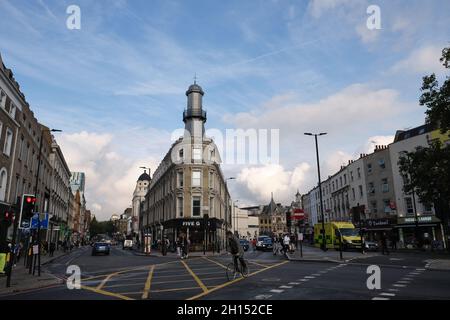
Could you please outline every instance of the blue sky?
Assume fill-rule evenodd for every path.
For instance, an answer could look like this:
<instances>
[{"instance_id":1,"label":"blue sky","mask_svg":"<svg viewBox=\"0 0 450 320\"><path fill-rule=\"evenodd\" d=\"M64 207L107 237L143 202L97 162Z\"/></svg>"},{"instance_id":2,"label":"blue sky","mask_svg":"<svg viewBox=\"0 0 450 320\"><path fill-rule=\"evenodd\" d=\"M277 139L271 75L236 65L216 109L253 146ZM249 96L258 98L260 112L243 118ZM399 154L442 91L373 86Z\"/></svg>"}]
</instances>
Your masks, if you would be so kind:
<instances>
[{"instance_id":1,"label":"blue sky","mask_svg":"<svg viewBox=\"0 0 450 320\"><path fill-rule=\"evenodd\" d=\"M450 42L449 17L450 1L362 1L352 0L292 1L148 1L140 0L92 1L0 0L0 52L6 65L12 69L38 119L49 127L65 129L59 139L71 169L87 171L87 202L101 219L123 211L129 204L140 165L155 168L170 146L170 132L183 126L181 113L186 104L185 90L192 83L195 72L205 92L204 105L208 112L207 128L280 128L280 164L248 166L223 165L225 175L239 177L230 186L232 197L246 204L265 203L272 190L277 201L289 203L297 188L304 193L315 184L313 142L301 134L306 131L326 131L330 134L320 142L325 175L360 152L371 150L370 140L388 144L396 130L420 125L424 120L424 108L417 105L422 76L435 71L442 78L444 70L438 63L440 50ZM81 30L68 30L66 8L73 3L81 8ZM366 9L372 3L381 8L381 30L368 30Z\"/></svg>"}]
</instances>

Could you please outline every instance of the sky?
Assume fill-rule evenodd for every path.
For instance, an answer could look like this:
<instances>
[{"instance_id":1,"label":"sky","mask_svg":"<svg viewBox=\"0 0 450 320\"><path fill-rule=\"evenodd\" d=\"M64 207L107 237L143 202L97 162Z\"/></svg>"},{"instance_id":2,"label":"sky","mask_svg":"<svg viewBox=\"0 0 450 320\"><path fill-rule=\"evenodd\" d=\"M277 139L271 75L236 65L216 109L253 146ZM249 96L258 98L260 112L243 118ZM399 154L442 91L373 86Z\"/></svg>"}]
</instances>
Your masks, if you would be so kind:
<instances>
[{"instance_id":1,"label":"sky","mask_svg":"<svg viewBox=\"0 0 450 320\"><path fill-rule=\"evenodd\" d=\"M312 189L317 182L314 141L303 132L328 132L319 141L322 177L332 174L343 164L363 153L371 152L376 144L391 143L396 131L424 124L424 108L418 104L422 77L433 72L442 80L445 70L440 64L441 50L450 43L449 13L450 2L445 0L366 1L362 0L259 0L233 1L199 0L195 1L103 0L0 0L0 53L6 66L12 70L38 120L49 127L64 130L55 134L71 170L86 172L86 203L99 220L109 219L112 214L120 214L130 205L136 181L144 165L155 170L171 145L172 131L183 127L182 112L186 105L185 91L196 76L205 93L203 104L208 113L207 129L217 129L224 133L228 129L279 129L279 162L240 165L223 163L222 167L225 177L236 177L228 182L231 197L241 205L268 204L272 192L275 201L289 205L298 189L302 194ZM78 5L81 13L80 29L68 29L66 22L70 15L66 11L70 5ZM374 12L366 13L370 4L380 7L380 29L368 30L367 21Z\"/></svg>"}]
</instances>

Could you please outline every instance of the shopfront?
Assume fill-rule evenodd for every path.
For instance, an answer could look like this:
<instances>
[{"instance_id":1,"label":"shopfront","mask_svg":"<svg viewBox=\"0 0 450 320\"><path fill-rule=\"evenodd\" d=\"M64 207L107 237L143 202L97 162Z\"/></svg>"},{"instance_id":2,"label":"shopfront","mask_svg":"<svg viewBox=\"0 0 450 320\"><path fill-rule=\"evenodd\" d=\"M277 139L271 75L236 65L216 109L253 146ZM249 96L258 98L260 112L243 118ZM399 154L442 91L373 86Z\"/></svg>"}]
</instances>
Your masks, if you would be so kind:
<instances>
[{"instance_id":1,"label":"shopfront","mask_svg":"<svg viewBox=\"0 0 450 320\"><path fill-rule=\"evenodd\" d=\"M225 247L225 233L223 221L215 218L210 218L206 219L202 218L191 218L189 219L175 219L169 220L163 223L162 227L163 236L168 238L171 243L171 248L174 249L173 245L181 234L183 234L187 236L190 241L190 251L213 251L217 252Z\"/></svg>"},{"instance_id":2,"label":"shopfront","mask_svg":"<svg viewBox=\"0 0 450 320\"><path fill-rule=\"evenodd\" d=\"M440 220L436 216L421 216L417 217L417 224L415 217L398 217L397 225L399 236L399 241L400 247L413 249L421 246L429 247L434 243L443 246L444 244L444 234L443 227Z\"/></svg>"},{"instance_id":3,"label":"shopfront","mask_svg":"<svg viewBox=\"0 0 450 320\"><path fill-rule=\"evenodd\" d=\"M380 240L384 232L392 241L398 239L397 229L395 229L396 223L396 218L383 218L381 219L366 219L363 223L363 227L367 240L376 242Z\"/></svg>"}]
</instances>

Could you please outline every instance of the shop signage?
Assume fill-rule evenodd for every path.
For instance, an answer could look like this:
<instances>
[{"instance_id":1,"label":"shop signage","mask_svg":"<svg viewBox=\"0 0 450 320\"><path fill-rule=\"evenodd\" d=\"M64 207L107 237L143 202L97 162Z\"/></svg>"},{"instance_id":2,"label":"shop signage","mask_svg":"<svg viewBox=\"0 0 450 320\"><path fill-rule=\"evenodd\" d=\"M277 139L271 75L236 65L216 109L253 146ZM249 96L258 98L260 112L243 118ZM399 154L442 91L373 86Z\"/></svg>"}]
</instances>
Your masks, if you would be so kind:
<instances>
[{"instance_id":1,"label":"shop signage","mask_svg":"<svg viewBox=\"0 0 450 320\"><path fill-rule=\"evenodd\" d=\"M177 221L177 225L180 227L187 227L191 228L200 229L204 228L205 223L203 219L181 219ZM207 227L211 229L211 230L215 230L217 226L216 225L216 220L214 219L208 219L207 222Z\"/></svg>"},{"instance_id":2,"label":"shop signage","mask_svg":"<svg viewBox=\"0 0 450 320\"><path fill-rule=\"evenodd\" d=\"M439 223L440 221L439 219L434 216L419 216L418 219L418 223ZM408 217L404 218L398 218L398 224L413 224L416 222L415 217Z\"/></svg>"},{"instance_id":3,"label":"shop signage","mask_svg":"<svg viewBox=\"0 0 450 320\"><path fill-rule=\"evenodd\" d=\"M369 220L365 220L365 225L369 228L373 228L380 227L389 226L393 224L393 221L390 219L367 219Z\"/></svg>"}]
</instances>

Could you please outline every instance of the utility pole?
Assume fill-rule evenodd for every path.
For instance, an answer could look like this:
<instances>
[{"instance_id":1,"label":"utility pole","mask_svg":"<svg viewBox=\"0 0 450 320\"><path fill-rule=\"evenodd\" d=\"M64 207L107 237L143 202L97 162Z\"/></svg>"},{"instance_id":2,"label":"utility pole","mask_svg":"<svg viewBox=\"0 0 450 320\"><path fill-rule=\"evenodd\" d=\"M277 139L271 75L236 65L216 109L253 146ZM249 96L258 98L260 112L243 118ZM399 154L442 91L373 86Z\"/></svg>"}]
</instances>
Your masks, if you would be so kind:
<instances>
[{"instance_id":1,"label":"utility pole","mask_svg":"<svg viewBox=\"0 0 450 320\"><path fill-rule=\"evenodd\" d=\"M315 137L316 157L317 162L318 178L319 195L320 201L320 210L322 222L322 231L321 229L322 237L322 242L321 246L323 251L327 251L326 242L325 223L324 219L323 204L323 200L321 183L320 166L319 156L318 145L318 141L317 137L320 136L328 134L326 133L321 133L317 134L309 133L303 133L306 135Z\"/></svg>"}]
</instances>

